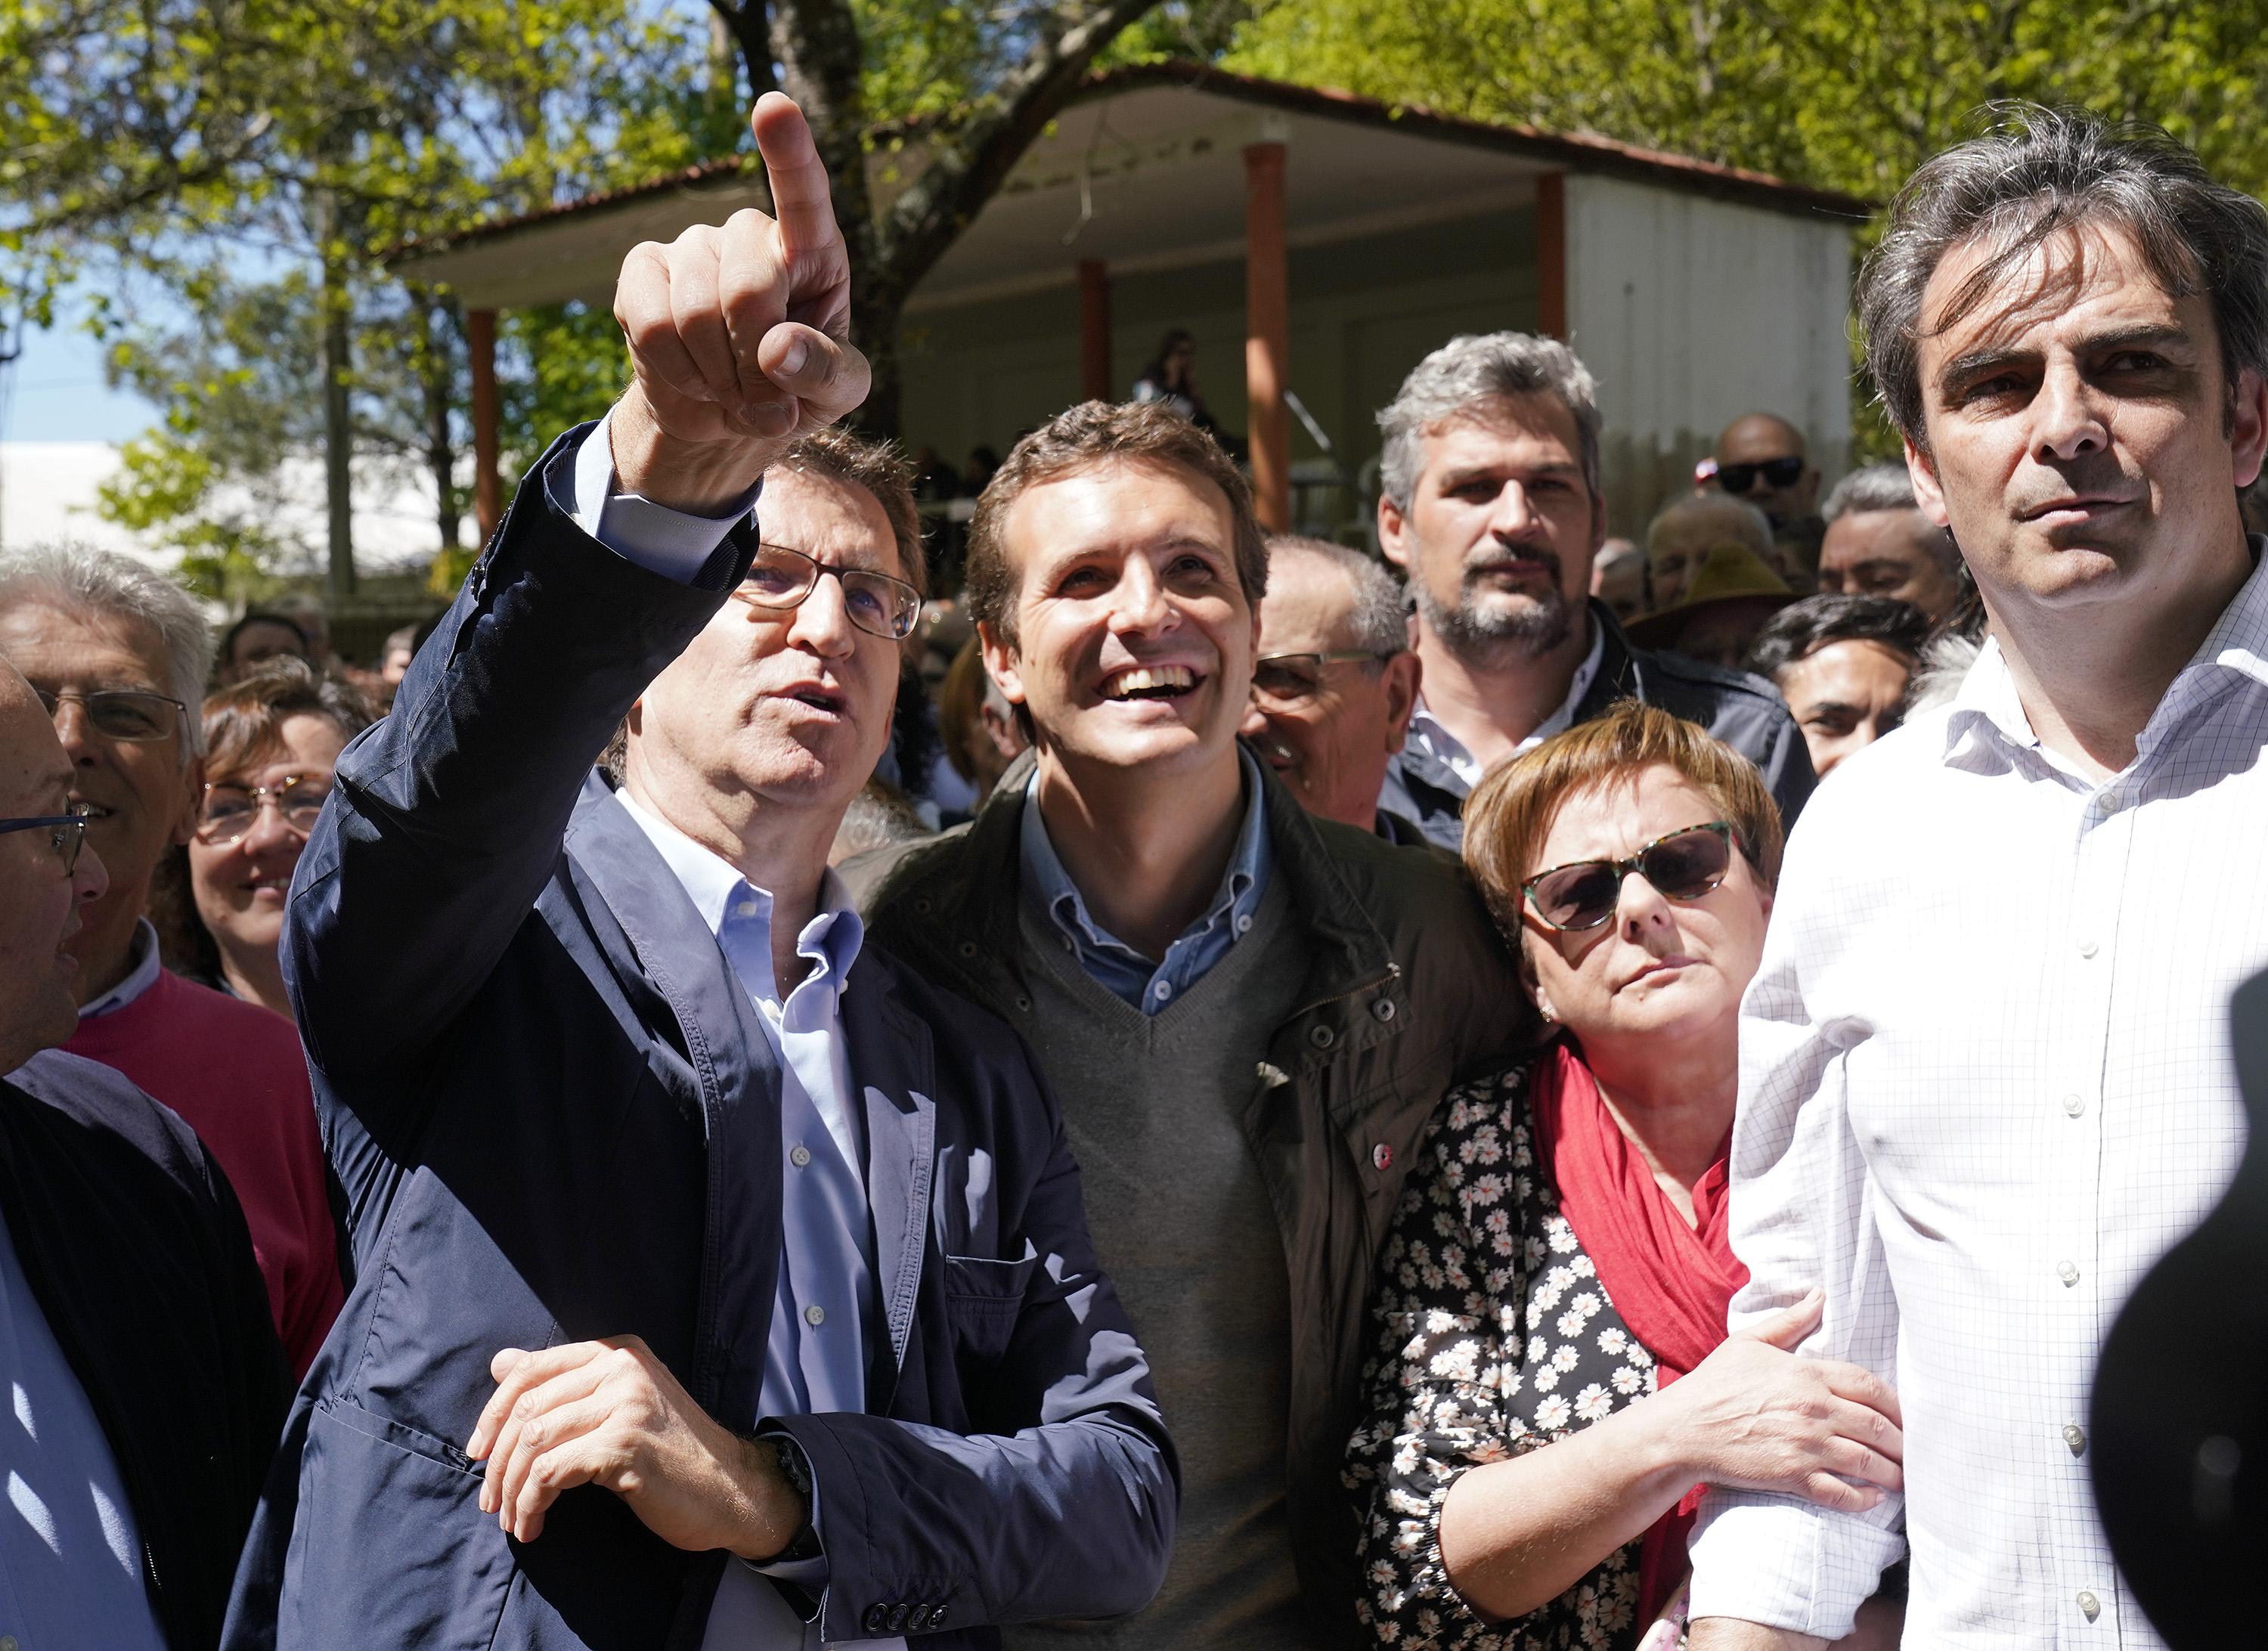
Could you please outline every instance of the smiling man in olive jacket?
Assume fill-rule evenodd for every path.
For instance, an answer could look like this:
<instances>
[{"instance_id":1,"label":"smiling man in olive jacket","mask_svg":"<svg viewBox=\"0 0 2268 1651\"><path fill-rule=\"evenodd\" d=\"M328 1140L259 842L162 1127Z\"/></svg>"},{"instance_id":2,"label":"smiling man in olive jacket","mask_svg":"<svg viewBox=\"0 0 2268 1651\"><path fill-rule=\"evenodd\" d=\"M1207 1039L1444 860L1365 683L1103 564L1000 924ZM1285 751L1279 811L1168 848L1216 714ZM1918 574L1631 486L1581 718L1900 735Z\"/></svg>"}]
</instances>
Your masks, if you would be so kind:
<instances>
[{"instance_id":1,"label":"smiling man in olive jacket","mask_svg":"<svg viewBox=\"0 0 2268 1651\"><path fill-rule=\"evenodd\" d=\"M1354 1529L1337 1478L1355 1415L1374 1259L1429 1115L1451 1081L1518 1049L1535 1030L1511 963L1460 868L1444 857L1314 817L1237 741L1253 669L1267 555L1242 477L1210 438L1160 408L1086 403L1026 437L984 492L972 525L968 589L990 672L1034 735L1034 747L964 832L850 867L876 941L933 981L994 1010L1032 1043L1063 1105L1098 1248L1141 1335L1184 1470L1180 1537L1162 1592L1145 1611L1111 1624L1028 1625L1008 1631L1008 1645L1293 1650L1353 1641Z\"/></svg>"}]
</instances>

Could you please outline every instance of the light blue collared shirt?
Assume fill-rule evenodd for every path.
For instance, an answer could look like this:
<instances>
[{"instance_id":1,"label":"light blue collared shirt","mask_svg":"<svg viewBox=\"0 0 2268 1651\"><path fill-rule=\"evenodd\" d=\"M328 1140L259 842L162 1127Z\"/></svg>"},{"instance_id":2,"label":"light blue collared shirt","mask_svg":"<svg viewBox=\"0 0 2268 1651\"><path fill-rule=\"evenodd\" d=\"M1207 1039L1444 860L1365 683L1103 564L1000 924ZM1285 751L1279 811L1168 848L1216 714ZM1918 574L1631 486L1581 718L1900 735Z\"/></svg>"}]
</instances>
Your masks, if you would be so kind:
<instances>
[{"instance_id":1,"label":"light blue collared shirt","mask_svg":"<svg viewBox=\"0 0 2268 1651\"><path fill-rule=\"evenodd\" d=\"M0 1632L25 1651L65 1651L66 1647L99 1646L107 1651L163 1651L165 1642L143 1581L140 1537L111 1448L25 1276L4 1222L0 1222L0 1375L8 1382L12 1413L0 1421L0 1471L4 1471L8 1507L0 1507Z\"/></svg>"},{"instance_id":2,"label":"light blue collared shirt","mask_svg":"<svg viewBox=\"0 0 2268 1651\"><path fill-rule=\"evenodd\" d=\"M780 1065L783 1246L757 1418L719 1418L732 1427L751 1428L762 1416L864 1412L866 1349L883 1330L873 1259L873 1226L863 1178L865 1133L840 1014L840 997L863 943L863 925L842 882L830 870L821 883L819 912L799 933L797 953L814 967L783 999L771 965L772 898L724 860L618 792L616 797L681 882L758 1012ZM576 520L596 540L627 560L681 583L692 579L732 528L749 514L756 492L724 519L698 518L615 492L608 426L601 421L575 456ZM825 1557L759 1566L726 1565L704 1629L703 1651L816 1651L821 1640L765 1577L783 1579L814 1595L825 1589L828 1568ZM882 1651L904 1651L903 1638L861 1642ZM814 1489L812 1519L818 1523L818 1488Z\"/></svg>"},{"instance_id":3,"label":"light blue collared shirt","mask_svg":"<svg viewBox=\"0 0 2268 1651\"><path fill-rule=\"evenodd\" d=\"M1251 926L1273 866L1264 815L1261 776L1256 761L1240 748L1246 810L1231 859L1211 904L1167 948L1163 960L1154 962L1097 925L1052 844L1039 807L1036 772L1027 790L1021 825L1021 863L1023 876L1088 976L1143 1013L1156 1015L1197 983Z\"/></svg>"}]
</instances>

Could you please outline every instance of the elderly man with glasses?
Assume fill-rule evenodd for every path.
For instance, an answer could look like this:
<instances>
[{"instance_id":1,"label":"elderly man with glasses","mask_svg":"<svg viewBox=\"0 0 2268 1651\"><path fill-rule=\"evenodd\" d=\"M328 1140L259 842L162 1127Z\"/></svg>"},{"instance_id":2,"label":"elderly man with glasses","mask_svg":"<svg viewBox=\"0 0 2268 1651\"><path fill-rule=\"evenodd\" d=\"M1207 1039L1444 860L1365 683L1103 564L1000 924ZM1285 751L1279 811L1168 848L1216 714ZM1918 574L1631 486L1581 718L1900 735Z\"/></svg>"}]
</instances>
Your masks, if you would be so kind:
<instances>
[{"instance_id":1,"label":"elderly man with glasses","mask_svg":"<svg viewBox=\"0 0 2268 1651\"><path fill-rule=\"evenodd\" d=\"M0 1583L9 1644L103 1647L105 1651L179 1651L216 1644L236 1559L284 1407L287 1382L245 1225L225 1177L188 1126L113 1071L59 1050L77 1022L78 962L70 950L85 917L105 898L106 868L89 840L88 804L70 802L76 772L33 688L0 660L0 1367L12 1399L12 1423L0 1436L11 1510L0 1522Z\"/></svg>"},{"instance_id":2,"label":"elderly man with glasses","mask_svg":"<svg viewBox=\"0 0 2268 1651\"><path fill-rule=\"evenodd\" d=\"M188 1120L225 1167L246 1212L279 1334L296 1370L310 1364L342 1301L335 1230L305 1060L289 1021L264 1009L195 984L163 967L156 932L144 915L159 860L194 832L205 787L201 722L193 713L214 653L211 634L195 601L176 585L120 555L73 545L36 545L0 553L0 654L23 674L49 715L72 770L71 799L86 812L88 839L109 873L107 891L89 904L73 946L80 1017L69 1050L114 1068Z\"/></svg>"},{"instance_id":3,"label":"elderly man with glasses","mask_svg":"<svg viewBox=\"0 0 2268 1651\"><path fill-rule=\"evenodd\" d=\"M1155 1590L1175 1524L1175 1470L1140 1348L1093 1250L1060 1115L1027 1047L1001 1021L929 986L869 947L828 851L884 747L924 571L909 471L891 452L828 427L864 397L868 369L849 343L846 262L816 149L793 103L768 93L753 122L780 221L751 210L628 256L616 294L636 376L604 422L565 435L537 465L383 721L350 745L297 873L284 955L363 1264L337 1334L303 1386L244 1566L229 1643L266 1648L459 1645L798 1651L828 1642L983 1647L1003 1621L1126 1611Z\"/></svg>"},{"instance_id":4,"label":"elderly man with glasses","mask_svg":"<svg viewBox=\"0 0 2268 1651\"><path fill-rule=\"evenodd\" d=\"M1251 702L1241 731L1308 811L1414 847L1425 840L1414 822L1378 806L1388 764L1402 745L1418 697L1420 666L1409 644L1401 584L1376 561L1346 547L1292 534L1269 541L1268 585L1261 608L1260 653L1254 665Z\"/></svg>"}]
</instances>

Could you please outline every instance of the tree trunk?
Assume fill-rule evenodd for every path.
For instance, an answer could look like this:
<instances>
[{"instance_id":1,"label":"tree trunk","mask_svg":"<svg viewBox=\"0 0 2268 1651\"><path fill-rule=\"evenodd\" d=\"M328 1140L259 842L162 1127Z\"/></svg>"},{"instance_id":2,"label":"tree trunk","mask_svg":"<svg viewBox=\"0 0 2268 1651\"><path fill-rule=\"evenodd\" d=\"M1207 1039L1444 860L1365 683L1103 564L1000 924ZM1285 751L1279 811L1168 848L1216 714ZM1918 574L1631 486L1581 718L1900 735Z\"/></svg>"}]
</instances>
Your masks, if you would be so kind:
<instances>
[{"instance_id":1,"label":"tree trunk","mask_svg":"<svg viewBox=\"0 0 2268 1651\"><path fill-rule=\"evenodd\" d=\"M353 595L357 587L352 543L351 454L350 297L340 248L342 244L336 197L327 195L322 210L323 379L326 480L328 527L328 591L333 600Z\"/></svg>"}]
</instances>

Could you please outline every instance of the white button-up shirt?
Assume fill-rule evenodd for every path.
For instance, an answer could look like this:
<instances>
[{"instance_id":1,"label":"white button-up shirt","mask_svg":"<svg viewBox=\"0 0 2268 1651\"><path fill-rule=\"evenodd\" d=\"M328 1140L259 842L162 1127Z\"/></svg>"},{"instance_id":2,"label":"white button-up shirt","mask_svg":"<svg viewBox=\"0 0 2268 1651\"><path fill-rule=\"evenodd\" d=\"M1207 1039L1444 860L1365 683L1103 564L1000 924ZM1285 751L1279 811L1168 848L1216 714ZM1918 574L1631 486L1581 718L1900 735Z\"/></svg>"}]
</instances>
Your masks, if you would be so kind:
<instances>
[{"instance_id":1,"label":"white button-up shirt","mask_svg":"<svg viewBox=\"0 0 2268 1651\"><path fill-rule=\"evenodd\" d=\"M1905 1642L1934 1647L2160 1646L2117 1572L2092 1501L2086 1425L2095 1361L2112 1321L2145 1271L2210 1211L2234 1176L2247 1131L2228 1035L2232 991L2268 963L2268 574L2258 568L2148 720L2130 767L2098 785L2040 745L1997 645L1989 643L1955 700L1852 758L1816 794L1793 835L1764 957L1741 1017L1741 1099L1732 1154L1731 1236L1753 1279L1734 1301L1734 1330L1822 1285L1826 1322L1801 1352L1865 1364L1894 1382L1904 1409L1906 1491L1864 1516L1830 1513L1789 1497L1712 1494L1694 1543L1693 1610L1838 1638L1886 1566L1910 1545L1913 1569ZM2180 1404L2179 1366L2169 1363L2166 1403Z\"/></svg>"}]
</instances>

